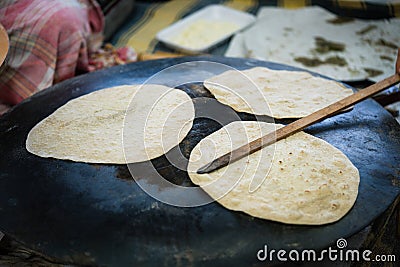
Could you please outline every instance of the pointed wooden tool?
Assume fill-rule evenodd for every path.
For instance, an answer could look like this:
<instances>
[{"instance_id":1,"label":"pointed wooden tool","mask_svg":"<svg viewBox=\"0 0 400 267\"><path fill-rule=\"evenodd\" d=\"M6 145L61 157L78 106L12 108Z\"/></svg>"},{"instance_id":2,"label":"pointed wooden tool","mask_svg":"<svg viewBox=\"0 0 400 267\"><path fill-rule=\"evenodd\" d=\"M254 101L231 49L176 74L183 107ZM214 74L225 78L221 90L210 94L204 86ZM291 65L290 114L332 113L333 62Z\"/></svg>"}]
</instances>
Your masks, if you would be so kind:
<instances>
[{"instance_id":1,"label":"pointed wooden tool","mask_svg":"<svg viewBox=\"0 0 400 267\"><path fill-rule=\"evenodd\" d=\"M263 148L289 136L340 111L357 103L383 90L400 82L400 74L395 74L389 77L355 93L326 107L319 110L307 116L297 120L281 128L234 150L233 151L222 156L203 166L197 170L197 174L205 174L226 166L230 163L234 162Z\"/></svg>"}]
</instances>

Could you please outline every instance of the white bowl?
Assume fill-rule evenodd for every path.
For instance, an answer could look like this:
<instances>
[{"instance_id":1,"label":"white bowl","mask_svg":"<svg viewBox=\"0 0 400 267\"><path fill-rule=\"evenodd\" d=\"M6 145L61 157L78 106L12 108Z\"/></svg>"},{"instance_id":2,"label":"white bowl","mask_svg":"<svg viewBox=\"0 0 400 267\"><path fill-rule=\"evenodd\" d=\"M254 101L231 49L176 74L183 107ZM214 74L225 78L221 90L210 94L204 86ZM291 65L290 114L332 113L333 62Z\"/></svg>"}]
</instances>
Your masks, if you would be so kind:
<instances>
[{"instance_id":1,"label":"white bowl","mask_svg":"<svg viewBox=\"0 0 400 267\"><path fill-rule=\"evenodd\" d=\"M200 10L178 21L157 33L156 38L157 40L162 42L171 48L190 54L197 54L202 53L208 50L212 47L222 42L235 33L242 30L255 22L255 16L245 12L240 11L220 5L209 5Z\"/></svg>"}]
</instances>

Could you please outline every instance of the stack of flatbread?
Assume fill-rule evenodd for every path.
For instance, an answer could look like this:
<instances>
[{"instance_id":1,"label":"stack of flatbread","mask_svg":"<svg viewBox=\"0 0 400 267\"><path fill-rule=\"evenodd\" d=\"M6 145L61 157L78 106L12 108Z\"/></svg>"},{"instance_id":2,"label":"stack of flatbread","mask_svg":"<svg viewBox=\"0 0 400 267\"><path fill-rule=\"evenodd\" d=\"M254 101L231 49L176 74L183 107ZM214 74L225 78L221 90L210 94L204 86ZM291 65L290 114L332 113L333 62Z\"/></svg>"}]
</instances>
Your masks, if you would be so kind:
<instances>
[{"instance_id":1,"label":"stack of flatbread","mask_svg":"<svg viewBox=\"0 0 400 267\"><path fill-rule=\"evenodd\" d=\"M374 81L378 81L393 74L397 51L400 41L400 18L395 18L376 20L370 20L338 17L334 14L318 6L312 6L298 9L288 9L272 7L263 7L259 10L256 23L242 33L237 34L232 40L224 56L233 57L247 57L276 62L309 70L340 80L349 81L369 79Z\"/></svg>"}]
</instances>

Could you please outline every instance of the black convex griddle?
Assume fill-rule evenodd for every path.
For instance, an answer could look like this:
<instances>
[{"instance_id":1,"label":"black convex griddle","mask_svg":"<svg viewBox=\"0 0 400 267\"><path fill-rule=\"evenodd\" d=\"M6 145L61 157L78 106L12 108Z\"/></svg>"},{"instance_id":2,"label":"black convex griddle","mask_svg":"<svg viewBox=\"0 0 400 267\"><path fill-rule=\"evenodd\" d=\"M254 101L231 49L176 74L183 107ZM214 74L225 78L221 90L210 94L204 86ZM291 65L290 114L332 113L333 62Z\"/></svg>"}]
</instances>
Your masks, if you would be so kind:
<instances>
[{"instance_id":1,"label":"black convex griddle","mask_svg":"<svg viewBox=\"0 0 400 267\"><path fill-rule=\"evenodd\" d=\"M178 63L193 62L187 72L195 75L197 60L219 62L242 70L257 66L262 66L280 70L299 70L288 66L249 59L237 59L218 57L189 57L149 61L119 66L84 75L68 80L36 94L15 107L0 119L0 230L31 248L57 259L72 259L77 265L83 262L101 266L205 266L246 266L259 263L256 253L266 245L271 249L322 249L328 246L335 246L337 239L349 237L367 226L389 206L399 194L400 152L400 127L393 117L373 100L367 100L355 106L353 110L333 117L307 128L306 132L323 139L343 151L360 171L361 180L357 200L350 212L338 222L321 226L303 226L289 225L255 218L240 212L229 211L216 202L194 208L184 208L167 205L147 195L132 178L127 166L122 165L90 164L39 157L28 153L25 148L25 141L28 133L33 126L71 99L102 88L125 84L140 84L156 73ZM205 136L219 129L221 125L200 115L207 112L207 102L201 99L212 97L199 81L177 87L192 96L196 110L196 118L189 134L176 149L180 149L185 157L189 156L192 148ZM162 156L150 162L166 180L182 186L193 186L186 172L169 164L168 157ZM220 103L218 109L228 123L237 119L254 120L255 116L236 112ZM140 170L142 163L138 163L134 168Z\"/></svg>"}]
</instances>

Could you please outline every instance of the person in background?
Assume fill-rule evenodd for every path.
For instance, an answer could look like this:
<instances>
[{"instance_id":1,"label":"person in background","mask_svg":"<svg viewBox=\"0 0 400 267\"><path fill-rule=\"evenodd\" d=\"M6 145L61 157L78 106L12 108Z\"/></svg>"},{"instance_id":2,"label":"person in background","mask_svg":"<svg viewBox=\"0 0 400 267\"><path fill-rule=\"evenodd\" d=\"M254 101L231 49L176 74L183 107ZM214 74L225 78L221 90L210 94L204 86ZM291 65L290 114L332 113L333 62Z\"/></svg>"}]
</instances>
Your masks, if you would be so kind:
<instances>
[{"instance_id":1,"label":"person in background","mask_svg":"<svg viewBox=\"0 0 400 267\"><path fill-rule=\"evenodd\" d=\"M97 50L102 45L102 34L104 26L104 17L99 5L95 0L5 0L0 2L0 22L7 31L9 38L9 51L5 61L0 68L0 103L11 106L16 104L38 91L48 87L53 84L75 76L77 73L90 71L89 58L90 53Z\"/></svg>"}]
</instances>

